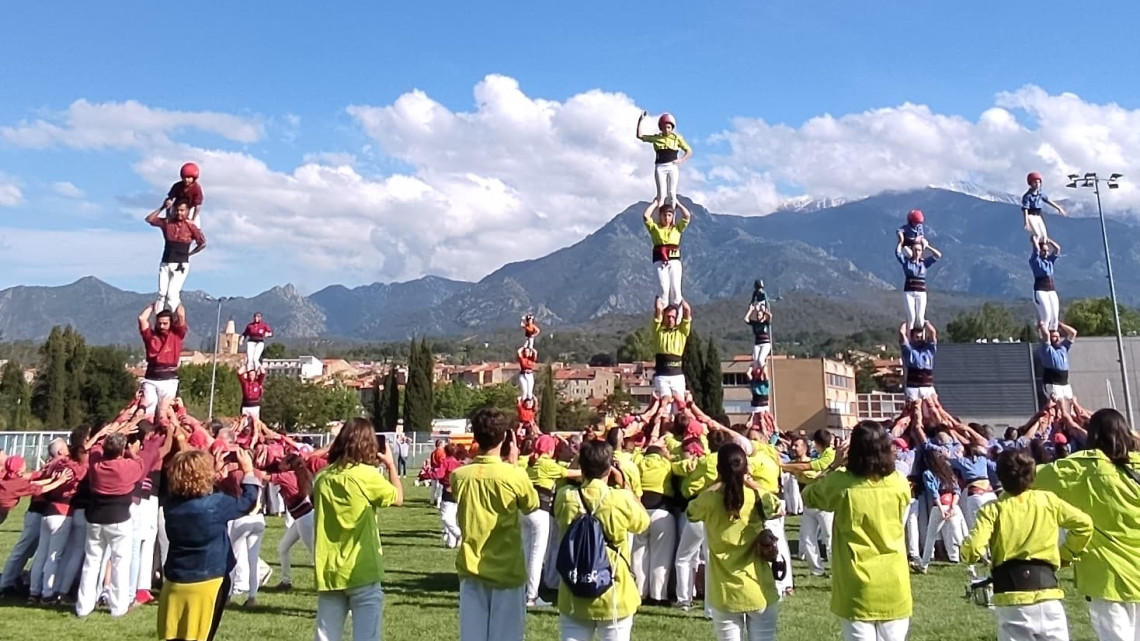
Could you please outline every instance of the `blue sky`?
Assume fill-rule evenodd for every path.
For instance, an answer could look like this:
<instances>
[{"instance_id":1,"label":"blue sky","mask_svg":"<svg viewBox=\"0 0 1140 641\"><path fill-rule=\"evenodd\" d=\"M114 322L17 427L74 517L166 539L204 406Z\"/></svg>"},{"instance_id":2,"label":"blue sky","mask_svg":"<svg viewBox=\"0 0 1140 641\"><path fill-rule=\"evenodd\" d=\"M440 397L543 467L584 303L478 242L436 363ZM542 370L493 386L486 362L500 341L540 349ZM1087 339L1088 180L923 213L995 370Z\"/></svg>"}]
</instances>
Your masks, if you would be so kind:
<instances>
[{"instance_id":1,"label":"blue sky","mask_svg":"<svg viewBox=\"0 0 1140 641\"><path fill-rule=\"evenodd\" d=\"M299 2L163 4L22 3L7 7L0 36L0 88L0 286L65 283L89 273L129 289L152 290L160 239L140 222L185 159L204 159L205 230L212 241L187 285L222 295L249 294L289 281L308 291L336 281L351 285L436 274L474 280L509 260L533 257L573 242L652 190L649 153L629 136L637 110L672 111L698 152L681 188L719 211L763 215L791 196L862 196L881 187L919 186L943 180L974 180L994 189L1015 190L1030 167L1050 171L1102 163L1140 169L1140 144L1135 135L1140 85L1128 77L1140 50L1130 30L1140 17L1137 2L1101 2L1095 12L1068 2L991 3L783 2L656 3L350 3L336 7ZM875 155L894 159L873 182L847 177L841 166L817 177L796 161L815 152L829 159ZM74 119L75 102L92 107L89 120ZM994 127L1009 134L1000 148L992 143ZM959 138L972 142L968 153L949 149ZM525 247L515 243L514 231L533 233Z\"/></svg>"}]
</instances>

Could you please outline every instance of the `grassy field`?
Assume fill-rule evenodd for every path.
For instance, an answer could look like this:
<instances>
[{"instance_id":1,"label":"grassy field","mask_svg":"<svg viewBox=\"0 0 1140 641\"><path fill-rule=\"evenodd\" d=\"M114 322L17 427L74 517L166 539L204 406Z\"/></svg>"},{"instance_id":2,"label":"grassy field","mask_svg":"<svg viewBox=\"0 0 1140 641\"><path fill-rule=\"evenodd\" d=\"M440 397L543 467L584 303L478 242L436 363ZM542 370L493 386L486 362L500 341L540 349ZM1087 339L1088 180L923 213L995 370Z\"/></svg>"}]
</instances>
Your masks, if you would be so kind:
<instances>
[{"instance_id":1,"label":"grassy field","mask_svg":"<svg viewBox=\"0 0 1140 641\"><path fill-rule=\"evenodd\" d=\"M441 547L438 535L438 516L427 504L427 490L411 488L407 507L386 510L382 516L382 535L386 562L384 636L388 641L444 641L457 639L457 580L454 570L454 553ZM995 638L992 612L962 599L965 576L963 568L934 565L929 575L912 577L915 610L909 638L913 641L963 641ZM285 640L306 641L313 638L315 605L311 559L302 544L293 548L295 591L288 593L261 592L258 609L247 611L235 606L226 611L217 637L218 641ZM84 641L155 639L155 606L145 606L116 621L100 610L82 622L69 611L25 606L21 601L0 604L0 640L33 638ZM781 605L779 639L786 641L815 641L838 638L838 623L828 610L830 592L828 580L805 576L802 564L796 566L796 592ZM635 618L633 640L712 639L711 627L698 609L687 613L666 608L643 608ZM533 612L528 619L528 638L538 640L558 639L558 618L555 609ZM1085 603L1072 595L1066 602L1073 640L1092 639ZM0 555L6 557L22 523L22 506L0 526ZM277 569L275 546L283 532L280 518L270 518L261 557ZM1062 574L1066 592L1073 593L1070 571Z\"/></svg>"}]
</instances>

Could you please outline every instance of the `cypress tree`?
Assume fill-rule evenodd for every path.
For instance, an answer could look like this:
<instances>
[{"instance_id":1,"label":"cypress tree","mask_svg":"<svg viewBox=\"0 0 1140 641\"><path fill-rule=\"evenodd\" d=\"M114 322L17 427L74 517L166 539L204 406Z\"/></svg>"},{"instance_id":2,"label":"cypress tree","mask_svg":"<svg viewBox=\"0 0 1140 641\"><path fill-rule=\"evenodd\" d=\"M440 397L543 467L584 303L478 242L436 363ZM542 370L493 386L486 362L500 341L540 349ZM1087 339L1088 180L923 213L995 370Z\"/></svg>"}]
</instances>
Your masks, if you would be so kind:
<instances>
[{"instance_id":1,"label":"cypress tree","mask_svg":"<svg viewBox=\"0 0 1140 641\"><path fill-rule=\"evenodd\" d=\"M556 421L558 397L555 387L552 366L548 363L543 370L539 393L538 424L539 430L543 433L548 434L556 431Z\"/></svg>"},{"instance_id":2,"label":"cypress tree","mask_svg":"<svg viewBox=\"0 0 1140 641\"><path fill-rule=\"evenodd\" d=\"M34 385L32 400L32 412L43 422L46 429L60 429L65 426L66 400L66 390L68 382L67 361L67 350L62 328L54 326L45 342L40 348L40 362Z\"/></svg>"},{"instance_id":3,"label":"cypress tree","mask_svg":"<svg viewBox=\"0 0 1140 641\"><path fill-rule=\"evenodd\" d=\"M385 397L383 421L386 430L391 431L395 430L399 421L400 415L400 407L399 382L396 368L392 365L384 381L384 393Z\"/></svg>"},{"instance_id":4,"label":"cypress tree","mask_svg":"<svg viewBox=\"0 0 1140 641\"><path fill-rule=\"evenodd\" d=\"M10 360L5 363L0 379L0 411L4 412L8 430L26 430L29 417L31 395L29 386L24 377L23 366L16 361Z\"/></svg>"},{"instance_id":5,"label":"cypress tree","mask_svg":"<svg viewBox=\"0 0 1140 641\"><path fill-rule=\"evenodd\" d=\"M371 416L374 427L387 429L383 422L386 412L386 408L384 404L386 400L383 384L384 377L375 374L372 389L372 399Z\"/></svg>"},{"instance_id":6,"label":"cypress tree","mask_svg":"<svg viewBox=\"0 0 1140 641\"><path fill-rule=\"evenodd\" d=\"M706 404L700 406L706 413L713 417L724 415L723 400L723 385L722 370L718 351L712 338L707 342L704 358L704 366L702 370L702 385Z\"/></svg>"},{"instance_id":7,"label":"cypress tree","mask_svg":"<svg viewBox=\"0 0 1140 641\"><path fill-rule=\"evenodd\" d=\"M87 416L86 405L83 394L87 376L88 349L83 336L69 326L63 332L66 349L66 358L67 380L65 390L64 416L62 425L66 428L74 427L85 421Z\"/></svg>"},{"instance_id":8,"label":"cypress tree","mask_svg":"<svg viewBox=\"0 0 1140 641\"><path fill-rule=\"evenodd\" d=\"M414 423L415 406L418 402L418 385L416 381L416 374L419 368L419 352L414 338L412 338L409 350L408 370L403 409L402 413L405 430L410 431L417 429Z\"/></svg>"},{"instance_id":9,"label":"cypress tree","mask_svg":"<svg viewBox=\"0 0 1140 641\"><path fill-rule=\"evenodd\" d=\"M682 367L687 387L692 393L693 401L703 409L706 405L704 382L701 375L704 364L700 339L695 330L690 333L682 359Z\"/></svg>"},{"instance_id":10,"label":"cypress tree","mask_svg":"<svg viewBox=\"0 0 1140 641\"><path fill-rule=\"evenodd\" d=\"M429 430L434 416L434 355L425 337L421 339L420 354L420 361L423 390L423 396L425 404L422 416L424 428Z\"/></svg>"}]
</instances>

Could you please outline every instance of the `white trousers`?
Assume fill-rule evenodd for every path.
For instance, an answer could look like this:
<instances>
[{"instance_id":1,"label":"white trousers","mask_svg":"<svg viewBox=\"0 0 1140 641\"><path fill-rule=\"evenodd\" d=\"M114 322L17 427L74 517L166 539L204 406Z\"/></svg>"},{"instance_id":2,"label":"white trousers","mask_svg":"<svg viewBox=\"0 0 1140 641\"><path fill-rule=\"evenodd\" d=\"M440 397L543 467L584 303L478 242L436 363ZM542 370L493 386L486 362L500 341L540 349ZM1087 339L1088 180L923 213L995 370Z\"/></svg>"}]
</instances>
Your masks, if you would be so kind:
<instances>
[{"instance_id":1,"label":"white trousers","mask_svg":"<svg viewBox=\"0 0 1140 641\"><path fill-rule=\"evenodd\" d=\"M916 499L912 498L904 515L904 528L908 557L912 559L920 558L921 542L919 521L920 509L920 502Z\"/></svg>"},{"instance_id":2,"label":"white trousers","mask_svg":"<svg viewBox=\"0 0 1140 641\"><path fill-rule=\"evenodd\" d=\"M109 554L111 588L106 591L108 604L112 616L122 616L126 614L134 596L129 593L130 581L129 571L134 538L132 526L129 520L121 523L111 524L100 524L88 523L85 544L84 560L76 605L76 614L81 617L86 616L94 610L100 594L104 592L100 580L105 555Z\"/></svg>"},{"instance_id":3,"label":"white trousers","mask_svg":"<svg viewBox=\"0 0 1140 641\"><path fill-rule=\"evenodd\" d=\"M971 495L967 495L967 491L963 489L960 500L965 521L967 533L973 529L978 511L986 504L997 500L996 495L992 492L986 492L979 494Z\"/></svg>"},{"instance_id":4,"label":"white trousers","mask_svg":"<svg viewBox=\"0 0 1140 641\"><path fill-rule=\"evenodd\" d=\"M174 312L180 304L180 296L191 265L187 263L160 263L159 270L158 296L155 307L156 313L165 309Z\"/></svg>"},{"instance_id":5,"label":"white trousers","mask_svg":"<svg viewBox=\"0 0 1140 641\"><path fill-rule=\"evenodd\" d=\"M771 603L766 609L743 613L729 613L720 611L715 608L711 610L714 636L717 641L774 641L776 637L779 603Z\"/></svg>"},{"instance_id":6,"label":"white trousers","mask_svg":"<svg viewBox=\"0 0 1140 641\"><path fill-rule=\"evenodd\" d=\"M459 593L459 641L522 641L526 627L525 586L507 589L496 589L477 579L471 578L461 578Z\"/></svg>"},{"instance_id":7,"label":"white trousers","mask_svg":"<svg viewBox=\"0 0 1140 641\"><path fill-rule=\"evenodd\" d=\"M440 506L440 516L442 524L443 536L444 544L450 549L457 548L461 539L461 531L458 525L457 516L457 503L449 501L441 501Z\"/></svg>"},{"instance_id":8,"label":"white trousers","mask_svg":"<svg viewBox=\"0 0 1140 641\"><path fill-rule=\"evenodd\" d=\"M140 386L144 394L145 411L148 416L153 416L160 401L173 400L178 394L179 379L175 379L159 380L143 379Z\"/></svg>"},{"instance_id":9,"label":"white trousers","mask_svg":"<svg viewBox=\"0 0 1140 641\"><path fill-rule=\"evenodd\" d=\"M925 316L927 304L927 292L923 291L912 292L907 290L904 294L906 309L907 326L911 328L923 328L926 319Z\"/></svg>"},{"instance_id":10,"label":"white trousers","mask_svg":"<svg viewBox=\"0 0 1140 641\"><path fill-rule=\"evenodd\" d=\"M949 561L956 564L959 560L959 549L966 536L966 528L965 521L960 508L955 506L946 519L943 518L941 510L936 506L930 510L925 542L921 562L923 567L928 566L932 560L937 539L941 535Z\"/></svg>"},{"instance_id":11,"label":"white trousers","mask_svg":"<svg viewBox=\"0 0 1140 641\"><path fill-rule=\"evenodd\" d=\"M1048 235L1043 215L1028 215L1027 217L1030 229L1027 231L1036 244L1040 244L1048 239Z\"/></svg>"},{"instance_id":12,"label":"white trousers","mask_svg":"<svg viewBox=\"0 0 1140 641\"><path fill-rule=\"evenodd\" d=\"M519 380L520 395L524 398L533 398L534 388L534 376L533 372L523 372L519 374L518 382Z\"/></svg>"},{"instance_id":13,"label":"white trousers","mask_svg":"<svg viewBox=\"0 0 1140 641\"><path fill-rule=\"evenodd\" d=\"M66 544L69 540L72 521L69 516L59 515L51 515L42 517L39 537L30 574L30 595L36 597L52 597L59 594L59 582L58 572Z\"/></svg>"},{"instance_id":14,"label":"white trousers","mask_svg":"<svg viewBox=\"0 0 1140 641\"><path fill-rule=\"evenodd\" d=\"M704 524L699 522L690 522L685 514L681 513L677 517L677 525L679 532L679 539L675 564L676 597L678 602L685 603L691 603L696 596L695 576L700 563L700 556L702 545L705 539L705 531Z\"/></svg>"},{"instance_id":15,"label":"white trousers","mask_svg":"<svg viewBox=\"0 0 1140 641\"><path fill-rule=\"evenodd\" d=\"M800 542L801 550L812 574L821 575L825 572L821 558L819 542L823 541L825 551L829 560L831 559L831 535L833 524L834 514L830 512L825 512L809 507L804 509L800 527Z\"/></svg>"},{"instance_id":16,"label":"white trousers","mask_svg":"<svg viewBox=\"0 0 1140 641\"><path fill-rule=\"evenodd\" d=\"M777 518L767 520L764 524L765 528L770 530L777 538L777 547L780 557L784 559L787 566L787 571L784 579L775 581L778 592L782 595L788 590L794 587L792 567L792 559L786 534L785 523L785 517L782 516Z\"/></svg>"},{"instance_id":17,"label":"white trousers","mask_svg":"<svg viewBox=\"0 0 1140 641\"><path fill-rule=\"evenodd\" d=\"M382 620L384 595L379 582L343 590L323 591L318 593L316 620L315 641L340 641L343 635L345 622L349 613L352 612L352 641L378 641L382 639Z\"/></svg>"},{"instance_id":18,"label":"white trousers","mask_svg":"<svg viewBox=\"0 0 1140 641\"><path fill-rule=\"evenodd\" d=\"M631 554L631 562L636 586L641 596L658 601L663 601L667 599L669 585L668 581L677 545L677 524L672 515L665 509L649 510L650 522L649 527L643 532L634 536Z\"/></svg>"},{"instance_id":19,"label":"white trousers","mask_svg":"<svg viewBox=\"0 0 1140 641\"><path fill-rule=\"evenodd\" d=\"M55 594L69 594L78 578L84 557L84 550L87 526L86 513L85 509L73 509L70 517L72 522L62 564L59 573L59 582Z\"/></svg>"},{"instance_id":20,"label":"white trousers","mask_svg":"<svg viewBox=\"0 0 1140 641\"><path fill-rule=\"evenodd\" d=\"M768 343L754 344L752 353L753 357L753 361L763 364L767 361L769 355L770 355L772 346L770 342Z\"/></svg>"},{"instance_id":21,"label":"white trousers","mask_svg":"<svg viewBox=\"0 0 1140 641\"><path fill-rule=\"evenodd\" d=\"M658 204L664 204L668 202L676 204L677 193L679 180L679 167L675 162L656 164L654 172Z\"/></svg>"},{"instance_id":22,"label":"white trousers","mask_svg":"<svg viewBox=\"0 0 1140 641\"><path fill-rule=\"evenodd\" d=\"M1057 329L1059 320L1059 299L1056 291L1035 291L1033 299L1037 312L1039 321L1045 324L1047 329L1051 330Z\"/></svg>"},{"instance_id":23,"label":"white trousers","mask_svg":"<svg viewBox=\"0 0 1140 641\"><path fill-rule=\"evenodd\" d=\"M565 615L560 615L560 641L628 641L631 637L633 618L632 616L617 620L590 621L571 618Z\"/></svg>"},{"instance_id":24,"label":"white trousers","mask_svg":"<svg viewBox=\"0 0 1140 641\"><path fill-rule=\"evenodd\" d=\"M801 489L798 480L794 475L784 472L782 476L783 497L786 505L786 514L801 514L804 509L802 498Z\"/></svg>"},{"instance_id":25,"label":"white trousers","mask_svg":"<svg viewBox=\"0 0 1140 641\"><path fill-rule=\"evenodd\" d=\"M152 585L154 570L154 552L158 527L158 496L151 496L133 506L132 515L132 521L135 538L135 546L132 556L132 592L140 590L150 591Z\"/></svg>"},{"instance_id":26,"label":"white trousers","mask_svg":"<svg viewBox=\"0 0 1140 641\"><path fill-rule=\"evenodd\" d=\"M668 305L680 305L682 301L681 286L683 268L680 258L666 261L659 261L654 263L660 287L659 297Z\"/></svg>"},{"instance_id":27,"label":"white trousers","mask_svg":"<svg viewBox=\"0 0 1140 641\"><path fill-rule=\"evenodd\" d=\"M653 378L654 388L660 398L665 399L684 399L686 390L686 381L683 374L678 375L662 376L656 376Z\"/></svg>"},{"instance_id":28,"label":"white trousers","mask_svg":"<svg viewBox=\"0 0 1140 641\"><path fill-rule=\"evenodd\" d=\"M22 531L10 553L0 579L0 589L6 589L14 587L23 571L24 567L33 556L37 548L41 530L42 515L38 513L25 512Z\"/></svg>"},{"instance_id":29,"label":"white trousers","mask_svg":"<svg viewBox=\"0 0 1140 641\"><path fill-rule=\"evenodd\" d=\"M525 596L528 602L537 599L547 550L550 542L552 514L541 509L520 516L522 529L522 539L527 573L526 592Z\"/></svg>"},{"instance_id":30,"label":"white trousers","mask_svg":"<svg viewBox=\"0 0 1140 641\"><path fill-rule=\"evenodd\" d=\"M841 637L843 641L905 641L909 628L909 618L889 621L854 621L841 618Z\"/></svg>"},{"instance_id":31,"label":"white trousers","mask_svg":"<svg viewBox=\"0 0 1140 641\"><path fill-rule=\"evenodd\" d=\"M532 349L534 348L534 345L536 336L524 336L524 347Z\"/></svg>"},{"instance_id":32,"label":"white trousers","mask_svg":"<svg viewBox=\"0 0 1140 641\"><path fill-rule=\"evenodd\" d=\"M1050 600L1029 605L1013 606L996 606L997 641L1069 641L1069 636L1065 611L1061 600Z\"/></svg>"},{"instance_id":33,"label":"white trousers","mask_svg":"<svg viewBox=\"0 0 1140 641\"><path fill-rule=\"evenodd\" d=\"M281 573L280 581L284 583L291 583L291 560L290 551L298 540L302 541L312 556L314 552L314 512L311 511L293 522L286 531L279 543L277 550Z\"/></svg>"},{"instance_id":34,"label":"white trousers","mask_svg":"<svg viewBox=\"0 0 1140 641\"><path fill-rule=\"evenodd\" d=\"M431 480L429 500L432 505L438 508L441 504L442 498L443 487L441 482L437 480Z\"/></svg>"},{"instance_id":35,"label":"white trousers","mask_svg":"<svg viewBox=\"0 0 1140 641\"><path fill-rule=\"evenodd\" d=\"M265 347L264 342L255 340L247 340L246 345L246 369L251 371L256 369L261 363L261 357Z\"/></svg>"},{"instance_id":36,"label":"white trousers","mask_svg":"<svg viewBox=\"0 0 1140 641\"><path fill-rule=\"evenodd\" d=\"M1101 599L1094 599L1089 604L1089 610L1092 627L1100 641L1140 641L1140 602L1114 602Z\"/></svg>"},{"instance_id":37,"label":"white trousers","mask_svg":"<svg viewBox=\"0 0 1140 641\"><path fill-rule=\"evenodd\" d=\"M259 562L260 545L265 528L264 516L258 512L241 517L230 522L229 528L232 547L236 561L236 565L231 575L233 595L248 592L248 598L252 599L256 598L260 581Z\"/></svg>"}]
</instances>

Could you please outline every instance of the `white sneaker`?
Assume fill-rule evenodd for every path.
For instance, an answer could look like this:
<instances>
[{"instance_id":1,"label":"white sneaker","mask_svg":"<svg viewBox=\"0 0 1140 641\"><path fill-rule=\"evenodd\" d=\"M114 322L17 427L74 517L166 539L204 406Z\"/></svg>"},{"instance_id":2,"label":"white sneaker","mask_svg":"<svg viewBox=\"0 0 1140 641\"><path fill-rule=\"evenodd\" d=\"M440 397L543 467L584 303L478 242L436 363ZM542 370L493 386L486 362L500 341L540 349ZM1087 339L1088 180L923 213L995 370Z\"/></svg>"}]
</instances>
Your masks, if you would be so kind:
<instances>
[{"instance_id":1,"label":"white sneaker","mask_svg":"<svg viewBox=\"0 0 1140 641\"><path fill-rule=\"evenodd\" d=\"M532 601L528 601L527 606L529 608L539 608L552 607L553 603L548 602L540 597Z\"/></svg>"}]
</instances>

